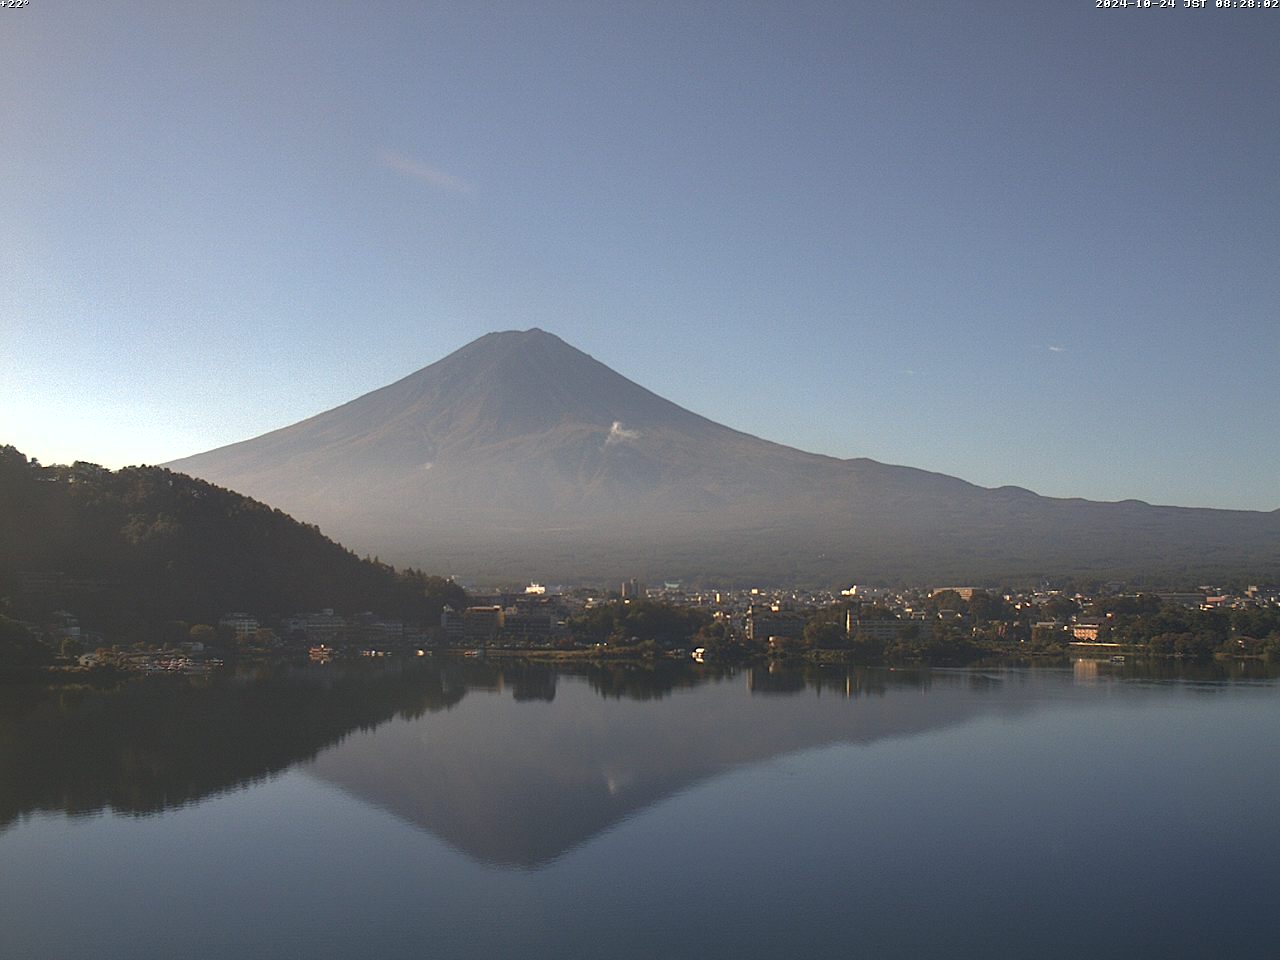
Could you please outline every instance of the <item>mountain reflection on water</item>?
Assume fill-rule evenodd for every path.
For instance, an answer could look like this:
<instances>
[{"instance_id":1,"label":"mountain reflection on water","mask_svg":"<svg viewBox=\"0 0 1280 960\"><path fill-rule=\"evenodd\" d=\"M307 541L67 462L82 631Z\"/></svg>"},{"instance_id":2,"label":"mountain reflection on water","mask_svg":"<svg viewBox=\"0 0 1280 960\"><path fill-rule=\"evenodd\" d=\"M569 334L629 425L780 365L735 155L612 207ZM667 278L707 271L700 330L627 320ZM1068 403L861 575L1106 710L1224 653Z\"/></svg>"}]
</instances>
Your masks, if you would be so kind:
<instances>
[{"instance_id":1,"label":"mountain reflection on water","mask_svg":"<svg viewBox=\"0 0 1280 960\"><path fill-rule=\"evenodd\" d=\"M952 671L759 667L732 669L660 662L652 667L597 666L568 669L521 662L442 660L385 665L271 666L219 678L144 678L116 689L0 687L0 830L36 811L157 813L256 782L301 763L306 773L430 832L471 857L494 864L535 867L555 858L644 808L728 770L834 742L863 743L920 733L984 716L1025 714L1049 702L1088 701L1087 688L1101 678L1224 680L1242 668L1097 667L1076 671L1074 688L1055 670L1051 697L1040 670Z\"/></svg>"}]
</instances>

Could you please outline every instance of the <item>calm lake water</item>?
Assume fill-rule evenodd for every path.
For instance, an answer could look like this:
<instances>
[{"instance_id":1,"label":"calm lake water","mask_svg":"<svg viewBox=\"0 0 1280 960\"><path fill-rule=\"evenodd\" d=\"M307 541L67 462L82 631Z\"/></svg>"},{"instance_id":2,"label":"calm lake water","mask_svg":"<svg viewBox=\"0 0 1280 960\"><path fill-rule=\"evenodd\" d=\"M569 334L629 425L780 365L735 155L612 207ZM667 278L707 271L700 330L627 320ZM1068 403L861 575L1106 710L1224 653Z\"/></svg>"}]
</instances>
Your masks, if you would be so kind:
<instances>
[{"instance_id":1,"label":"calm lake water","mask_svg":"<svg viewBox=\"0 0 1280 960\"><path fill-rule=\"evenodd\" d=\"M676 668L563 671L529 665L459 661L370 668L276 668L231 678L139 681L115 691L0 689L0 955L5 958L480 957L1269 957L1280 952L1275 906L1280 870L1280 686L1258 668L1080 664L1064 668L905 671Z\"/></svg>"}]
</instances>

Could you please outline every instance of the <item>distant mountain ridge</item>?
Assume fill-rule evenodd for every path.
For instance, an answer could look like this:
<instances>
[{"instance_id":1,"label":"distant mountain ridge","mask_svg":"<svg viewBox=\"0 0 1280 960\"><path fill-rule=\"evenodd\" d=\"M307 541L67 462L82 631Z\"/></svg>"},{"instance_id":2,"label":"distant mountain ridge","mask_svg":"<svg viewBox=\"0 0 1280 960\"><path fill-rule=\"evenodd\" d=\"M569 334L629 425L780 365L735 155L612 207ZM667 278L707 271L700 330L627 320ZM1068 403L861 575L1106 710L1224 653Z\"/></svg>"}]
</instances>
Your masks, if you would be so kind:
<instances>
[{"instance_id":1,"label":"distant mountain ridge","mask_svg":"<svg viewBox=\"0 0 1280 960\"><path fill-rule=\"evenodd\" d=\"M236 489L319 525L346 544L400 562L434 561L463 576L578 580L636 575L770 582L1055 576L1064 574L1199 576L1224 573L1280 573L1280 513L1213 510L1047 498L1017 487L983 488L945 475L863 459L841 460L790 448L723 426L665 400L548 333L536 329L489 334L399 381L283 429L168 464L172 468Z\"/></svg>"}]
</instances>

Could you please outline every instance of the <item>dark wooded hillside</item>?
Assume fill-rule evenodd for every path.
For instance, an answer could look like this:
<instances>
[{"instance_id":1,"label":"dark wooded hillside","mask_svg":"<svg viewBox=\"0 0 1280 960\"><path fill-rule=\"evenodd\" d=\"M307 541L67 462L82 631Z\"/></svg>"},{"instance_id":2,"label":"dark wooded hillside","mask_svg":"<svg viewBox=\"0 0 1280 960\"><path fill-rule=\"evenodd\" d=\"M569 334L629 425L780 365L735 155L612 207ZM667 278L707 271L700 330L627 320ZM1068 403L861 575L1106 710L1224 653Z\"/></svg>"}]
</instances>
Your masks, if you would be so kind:
<instances>
[{"instance_id":1,"label":"dark wooded hillside","mask_svg":"<svg viewBox=\"0 0 1280 960\"><path fill-rule=\"evenodd\" d=\"M362 558L323 535L318 528L230 490L160 467L131 467L113 471L81 461L69 466L43 466L10 446L0 447L0 590L18 614L63 605L105 632L138 634L168 620L213 622L228 611L245 611L266 619L330 606L343 615L365 610L419 622L435 621L444 603L465 604L465 593L452 581Z\"/></svg>"}]
</instances>

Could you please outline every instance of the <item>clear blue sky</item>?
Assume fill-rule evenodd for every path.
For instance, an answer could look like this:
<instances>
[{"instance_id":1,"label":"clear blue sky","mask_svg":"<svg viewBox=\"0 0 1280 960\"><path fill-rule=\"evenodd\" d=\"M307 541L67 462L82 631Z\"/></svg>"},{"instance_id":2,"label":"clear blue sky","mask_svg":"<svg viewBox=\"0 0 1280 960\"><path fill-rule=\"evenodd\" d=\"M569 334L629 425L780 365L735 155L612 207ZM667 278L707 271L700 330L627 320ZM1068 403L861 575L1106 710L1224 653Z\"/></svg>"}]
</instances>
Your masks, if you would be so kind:
<instances>
[{"instance_id":1,"label":"clear blue sky","mask_svg":"<svg viewBox=\"0 0 1280 960\"><path fill-rule=\"evenodd\" d=\"M1051 495L1262 509L1280 506L1280 9L1096 9L1094 2L746 3L177 3L32 0L24 10L0 10L0 157L0 439L46 461L160 462L278 428L401 377L491 330L542 326L666 397L723 423L808 450L927 467L991 486L1014 483Z\"/></svg>"}]
</instances>

